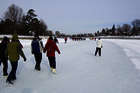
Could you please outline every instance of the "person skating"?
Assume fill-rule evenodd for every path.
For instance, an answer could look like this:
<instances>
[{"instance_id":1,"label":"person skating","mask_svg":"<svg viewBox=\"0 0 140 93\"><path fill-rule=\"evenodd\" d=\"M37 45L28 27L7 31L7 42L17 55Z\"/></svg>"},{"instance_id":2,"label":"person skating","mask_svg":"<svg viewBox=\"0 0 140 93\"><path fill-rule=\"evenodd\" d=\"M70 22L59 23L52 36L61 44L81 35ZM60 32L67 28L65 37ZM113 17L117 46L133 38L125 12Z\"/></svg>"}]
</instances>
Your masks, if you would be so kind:
<instances>
[{"instance_id":1,"label":"person skating","mask_svg":"<svg viewBox=\"0 0 140 93\"><path fill-rule=\"evenodd\" d=\"M18 65L18 61L21 55L21 58L22 56L25 62L26 60L26 58L23 51L21 46L18 40L18 38L17 34L14 34L12 37L12 39L10 43L8 43L7 51L8 53L8 57L10 61L12 68L10 73L6 81L8 83L13 84L13 81L16 80L16 72Z\"/></svg>"},{"instance_id":2,"label":"person skating","mask_svg":"<svg viewBox=\"0 0 140 93\"><path fill-rule=\"evenodd\" d=\"M58 47L55 42L54 42L52 37L50 36L47 42L46 43L44 50L44 54L47 50L47 56L49 61L50 67L52 72L56 73L56 65L55 52L55 51L59 52L57 53L60 54L60 51Z\"/></svg>"},{"instance_id":3,"label":"person skating","mask_svg":"<svg viewBox=\"0 0 140 93\"><path fill-rule=\"evenodd\" d=\"M101 38L98 38L97 42L96 43L97 45L95 53L95 57L96 56L98 52L99 56L101 56L101 49L103 45L102 46L102 42Z\"/></svg>"},{"instance_id":4,"label":"person skating","mask_svg":"<svg viewBox=\"0 0 140 93\"><path fill-rule=\"evenodd\" d=\"M3 65L3 76L8 76L7 70L8 68L8 57L7 50L7 46L9 42L9 38L5 36L0 44L0 60Z\"/></svg>"},{"instance_id":5,"label":"person skating","mask_svg":"<svg viewBox=\"0 0 140 93\"><path fill-rule=\"evenodd\" d=\"M41 69L40 65L41 63L42 57L43 43L37 34L36 36L35 34L35 38L34 36L33 40L31 44L31 49L32 47L31 51L33 55L34 54L35 59L36 63L35 66L35 70L40 71Z\"/></svg>"},{"instance_id":6,"label":"person skating","mask_svg":"<svg viewBox=\"0 0 140 93\"><path fill-rule=\"evenodd\" d=\"M59 43L58 39L55 37L54 36L54 41L56 44Z\"/></svg>"},{"instance_id":7,"label":"person skating","mask_svg":"<svg viewBox=\"0 0 140 93\"><path fill-rule=\"evenodd\" d=\"M67 37L64 38L65 42L66 44L67 42Z\"/></svg>"}]
</instances>

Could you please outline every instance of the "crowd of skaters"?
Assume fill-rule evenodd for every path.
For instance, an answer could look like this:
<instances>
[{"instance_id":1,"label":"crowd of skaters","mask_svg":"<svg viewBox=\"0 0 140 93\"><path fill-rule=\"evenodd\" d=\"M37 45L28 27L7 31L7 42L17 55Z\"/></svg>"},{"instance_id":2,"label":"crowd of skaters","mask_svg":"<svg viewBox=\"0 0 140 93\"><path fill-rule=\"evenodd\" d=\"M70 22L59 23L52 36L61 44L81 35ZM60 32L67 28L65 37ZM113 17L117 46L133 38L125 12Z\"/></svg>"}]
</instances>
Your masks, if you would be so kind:
<instances>
[{"instance_id":1,"label":"crowd of skaters","mask_svg":"<svg viewBox=\"0 0 140 93\"><path fill-rule=\"evenodd\" d=\"M22 49L23 49L23 47L18 38L18 35L16 34L14 34L11 39L11 41L8 37L4 36L0 44L0 65L3 64L3 76L6 77L7 77L6 82L6 83L11 84L13 84L16 79L16 73L18 65L18 61L20 57L20 56L24 59L25 63L27 59ZM56 73L56 68L55 51L57 51L60 55L60 51L56 43L59 43L54 40L56 39L54 39L50 36L47 41L44 47L43 44L43 43L41 39L38 35L35 35L31 43L31 52L34 56L36 64L35 65L34 69L38 71L42 70L41 69L40 65L41 63L42 57L42 53L44 52L48 58L51 70L54 73ZM8 71L8 61L9 59L12 68L9 74L8 75L7 69Z\"/></svg>"},{"instance_id":2,"label":"crowd of skaters","mask_svg":"<svg viewBox=\"0 0 140 93\"><path fill-rule=\"evenodd\" d=\"M71 39L74 41L86 40L86 38L82 37L72 37Z\"/></svg>"},{"instance_id":3,"label":"crowd of skaters","mask_svg":"<svg viewBox=\"0 0 140 93\"><path fill-rule=\"evenodd\" d=\"M2 40L0 44L0 65L3 64L3 76L7 77L6 82L6 83L11 84L13 84L13 80L14 82L16 79L16 73L18 65L18 61L21 55L25 62L27 60L25 55L22 49L23 49L23 47L18 38L18 36L17 34L13 34L11 41L8 37L5 36ZM41 38L36 34L33 39L31 43L31 52L34 56L36 64L35 65L34 69L38 71L42 70L41 69L40 65L42 60L42 53L46 53L46 55L49 61L50 68L53 73L56 73L56 64L55 51L57 51L59 55L60 53L60 51L57 45L57 43L59 43L57 38L55 37L50 36L46 42L45 46L43 46L43 43ZM103 47L101 38L98 38L98 40L96 40L96 45L95 56L96 56L98 52L98 55L101 56L101 48ZM12 68L10 73L8 74L7 70L8 68L8 60L10 61ZM72 38L72 40L84 40L86 39L76 38ZM67 42L67 37L64 38L65 42L66 44Z\"/></svg>"}]
</instances>

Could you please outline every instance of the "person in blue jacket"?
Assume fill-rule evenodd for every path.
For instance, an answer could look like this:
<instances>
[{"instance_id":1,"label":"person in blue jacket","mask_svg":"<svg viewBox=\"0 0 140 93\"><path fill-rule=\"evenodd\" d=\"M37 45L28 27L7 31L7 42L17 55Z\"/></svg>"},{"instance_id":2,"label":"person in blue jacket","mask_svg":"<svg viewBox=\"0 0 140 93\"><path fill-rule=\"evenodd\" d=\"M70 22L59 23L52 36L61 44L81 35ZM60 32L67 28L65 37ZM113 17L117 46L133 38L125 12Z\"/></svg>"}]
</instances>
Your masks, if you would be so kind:
<instances>
[{"instance_id":1,"label":"person in blue jacket","mask_svg":"<svg viewBox=\"0 0 140 93\"><path fill-rule=\"evenodd\" d=\"M38 35L35 35L32 41L31 46L31 50L32 54L34 54L35 59L36 63L35 66L35 70L40 71L41 69L40 65L41 63L42 57L43 43L39 37Z\"/></svg>"}]
</instances>

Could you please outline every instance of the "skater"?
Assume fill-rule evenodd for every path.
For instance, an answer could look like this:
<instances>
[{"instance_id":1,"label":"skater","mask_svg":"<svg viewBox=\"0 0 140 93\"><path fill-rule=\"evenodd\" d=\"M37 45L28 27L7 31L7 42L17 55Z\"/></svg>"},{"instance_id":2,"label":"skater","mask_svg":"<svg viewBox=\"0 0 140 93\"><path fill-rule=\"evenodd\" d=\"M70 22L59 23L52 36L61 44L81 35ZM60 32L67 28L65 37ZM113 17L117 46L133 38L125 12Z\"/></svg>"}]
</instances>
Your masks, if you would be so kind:
<instances>
[{"instance_id":1,"label":"skater","mask_svg":"<svg viewBox=\"0 0 140 93\"><path fill-rule=\"evenodd\" d=\"M0 60L3 65L3 76L8 76L7 70L8 68L8 57L7 50L7 46L9 42L9 38L5 36L0 44Z\"/></svg>"},{"instance_id":2,"label":"skater","mask_svg":"<svg viewBox=\"0 0 140 93\"><path fill-rule=\"evenodd\" d=\"M60 51L58 47L55 42L54 42L52 37L50 36L46 44L43 52L45 53L47 50L47 55L49 62L51 70L53 73L56 73L56 64L55 55L55 51L59 52L57 53L60 54Z\"/></svg>"},{"instance_id":3,"label":"skater","mask_svg":"<svg viewBox=\"0 0 140 93\"><path fill-rule=\"evenodd\" d=\"M67 37L64 38L65 42L66 44L67 42Z\"/></svg>"},{"instance_id":4,"label":"skater","mask_svg":"<svg viewBox=\"0 0 140 93\"><path fill-rule=\"evenodd\" d=\"M96 43L97 45L95 53L95 57L97 54L98 53L100 57L101 55L102 41L101 38L98 38L97 42Z\"/></svg>"},{"instance_id":5,"label":"skater","mask_svg":"<svg viewBox=\"0 0 140 93\"><path fill-rule=\"evenodd\" d=\"M26 60L26 58L22 50L20 43L19 43L17 34L14 34L12 37L12 39L10 43L9 43L7 48L8 56L9 59L12 67L11 71L6 81L7 83L12 84L13 84L13 81L16 80L16 72L18 65L18 61L21 55L21 58L22 56L25 62Z\"/></svg>"},{"instance_id":6,"label":"skater","mask_svg":"<svg viewBox=\"0 0 140 93\"><path fill-rule=\"evenodd\" d=\"M35 66L35 70L40 71L41 70L40 63L41 65L42 55L43 47L43 43L39 37L38 35L35 35L31 44L31 50L32 54L34 54L35 59L36 63Z\"/></svg>"},{"instance_id":7,"label":"skater","mask_svg":"<svg viewBox=\"0 0 140 93\"><path fill-rule=\"evenodd\" d=\"M56 44L59 43L57 38L55 37L54 36L54 41Z\"/></svg>"}]
</instances>

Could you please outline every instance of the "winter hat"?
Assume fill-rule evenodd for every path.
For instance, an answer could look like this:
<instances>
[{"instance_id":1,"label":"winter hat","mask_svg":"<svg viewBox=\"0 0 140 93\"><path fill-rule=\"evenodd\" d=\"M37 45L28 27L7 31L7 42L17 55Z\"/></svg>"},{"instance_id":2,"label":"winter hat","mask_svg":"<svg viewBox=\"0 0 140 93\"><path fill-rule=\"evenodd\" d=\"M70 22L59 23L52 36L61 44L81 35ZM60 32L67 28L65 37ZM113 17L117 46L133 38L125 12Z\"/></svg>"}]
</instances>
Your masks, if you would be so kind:
<instances>
[{"instance_id":1,"label":"winter hat","mask_svg":"<svg viewBox=\"0 0 140 93\"><path fill-rule=\"evenodd\" d=\"M2 42L6 42L9 41L9 38L5 36L4 37L2 41Z\"/></svg>"},{"instance_id":2,"label":"winter hat","mask_svg":"<svg viewBox=\"0 0 140 93\"><path fill-rule=\"evenodd\" d=\"M17 34L13 34L12 39L12 41L18 41L18 35Z\"/></svg>"}]
</instances>

